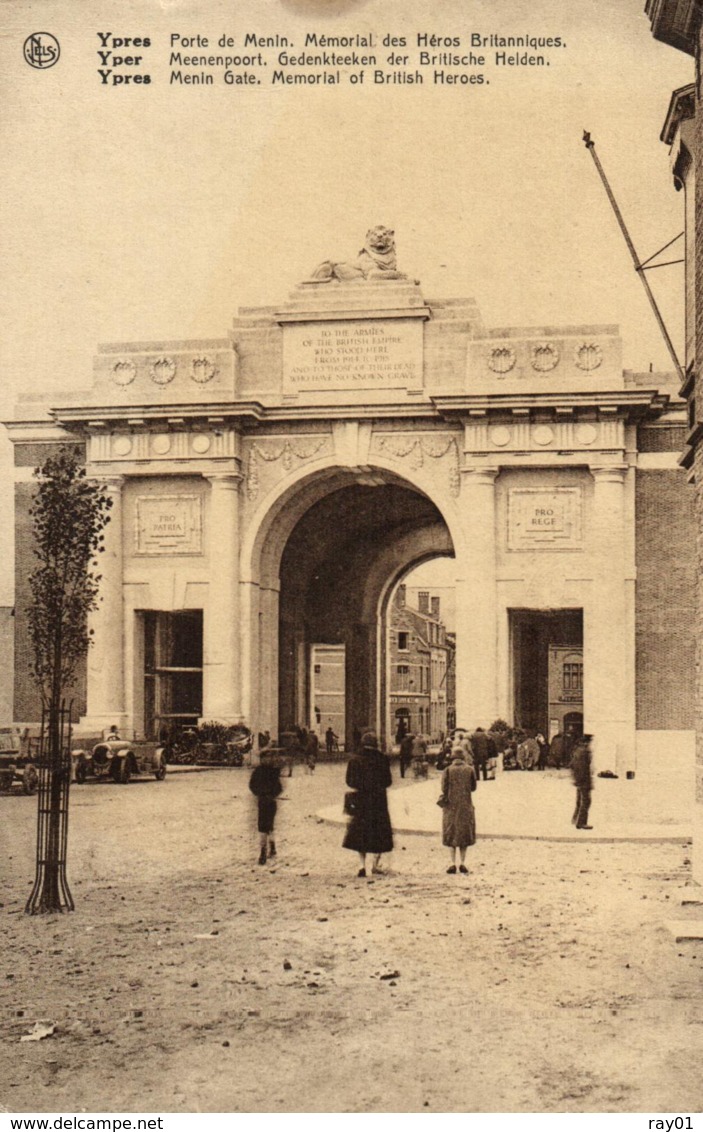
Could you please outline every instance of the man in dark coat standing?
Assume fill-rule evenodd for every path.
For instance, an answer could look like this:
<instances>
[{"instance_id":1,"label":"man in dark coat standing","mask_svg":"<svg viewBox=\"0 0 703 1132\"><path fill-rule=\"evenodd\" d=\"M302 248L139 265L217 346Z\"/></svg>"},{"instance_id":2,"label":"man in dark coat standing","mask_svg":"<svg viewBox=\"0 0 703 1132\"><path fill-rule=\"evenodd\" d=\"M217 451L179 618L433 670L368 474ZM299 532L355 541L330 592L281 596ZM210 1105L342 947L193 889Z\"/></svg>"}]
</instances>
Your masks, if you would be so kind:
<instances>
[{"instance_id":1,"label":"man in dark coat standing","mask_svg":"<svg viewBox=\"0 0 703 1132\"><path fill-rule=\"evenodd\" d=\"M571 763L572 775L576 791L576 806L572 820L578 829L591 830L593 827L587 823L593 786L592 769L591 735L584 735L577 742L573 752Z\"/></svg>"},{"instance_id":2,"label":"man in dark coat standing","mask_svg":"<svg viewBox=\"0 0 703 1132\"><path fill-rule=\"evenodd\" d=\"M330 756L333 754L335 744L338 738L331 725L330 724L325 733L325 740L327 755Z\"/></svg>"},{"instance_id":3,"label":"man in dark coat standing","mask_svg":"<svg viewBox=\"0 0 703 1132\"><path fill-rule=\"evenodd\" d=\"M490 751L488 736L483 728L478 727L471 737L471 746L474 758L477 780L482 775L484 781L487 780L487 763Z\"/></svg>"},{"instance_id":4,"label":"man in dark coat standing","mask_svg":"<svg viewBox=\"0 0 703 1132\"><path fill-rule=\"evenodd\" d=\"M562 732L558 731L552 738L549 749L549 762L551 766L559 768L566 765L566 749L565 738Z\"/></svg>"},{"instance_id":5,"label":"man in dark coat standing","mask_svg":"<svg viewBox=\"0 0 703 1132\"><path fill-rule=\"evenodd\" d=\"M403 737L400 743L400 751L399 755L400 767L400 774L403 779L405 777L406 771L412 760L412 755L413 743L416 736L412 733L406 733Z\"/></svg>"}]
</instances>

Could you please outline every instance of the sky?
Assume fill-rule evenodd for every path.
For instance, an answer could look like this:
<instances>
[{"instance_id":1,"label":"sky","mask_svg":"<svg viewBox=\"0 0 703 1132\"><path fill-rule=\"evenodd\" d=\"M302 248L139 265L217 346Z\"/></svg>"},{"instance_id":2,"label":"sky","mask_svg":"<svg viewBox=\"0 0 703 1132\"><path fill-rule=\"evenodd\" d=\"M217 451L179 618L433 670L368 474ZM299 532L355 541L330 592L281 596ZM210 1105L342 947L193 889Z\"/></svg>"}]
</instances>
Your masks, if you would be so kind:
<instances>
[{"instance_id":1,"label":"sky","mask_svg":"<svg viewBox=\"0 0 703 1132\"><path fill-rule=\"evenodd\" d=\"M0 199L5 271L0 296L3 418L12 415L18 392L52 393L89 386L92 356L99 342L225 337L239 306L278 305L320 260L355 255L368 227L381 222L395 228L400 269L420 280L426 297L475 297L488 327L616 323L622 328L626 368L672 367L581 134L590 129L642 259L682 230L684 200L673 189L666 147L658 140L672 90L693 80L693 60L652 40L642 0L584 0L571 6L557 0L356 0L124 0L120 3L13 0L3 6L4 33L0 42L3 174ZM204 87L170 85L170 36L208 35L212 52L220 35L246 33L285 34L302 50L304 34L406 36L414 47L417 33L462 37L464 53L470 33L562 37L567 47L548 52L550 67L482 68L490 81L482 86L381 85ZM149 85L106 87L98 74L98 31L148 38ZM651 281L677 346L682 340L683 274L676 266L652 273ZM27 35L40 29L54 34L62 45L59 63L44 72L27 66L21 50ZM0 437L0 477L10 478L9 444ZM0 516L4 531L11 525L10 494L1 491ZM12 603L10 570L0 577L0 604Z\"/></svg>"}]
</instances>

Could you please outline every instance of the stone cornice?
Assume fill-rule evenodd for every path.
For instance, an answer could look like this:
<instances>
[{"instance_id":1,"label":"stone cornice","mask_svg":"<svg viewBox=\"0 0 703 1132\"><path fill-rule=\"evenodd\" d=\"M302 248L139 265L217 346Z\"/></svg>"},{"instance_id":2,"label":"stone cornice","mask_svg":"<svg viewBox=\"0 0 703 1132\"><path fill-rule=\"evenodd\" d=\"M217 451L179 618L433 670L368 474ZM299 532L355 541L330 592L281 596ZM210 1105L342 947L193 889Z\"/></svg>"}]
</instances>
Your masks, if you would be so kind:
<instances>
[{"instance_id":1,"label":"stone cornice","mask_svg":"<svg viewBox=\"0 0 703 1132\"><path fill-rule=\"evenodd\" d=\"M313 310L300 312L292 311L283 311L276 313L275 320L280 325L295 323L302 323L357 320L362 319L366 321L381 321L389 319L415 319L428 320L431 316L431 310L427 307L416 308L389 308L381 310L367 310L361 311L354 309L349 310L345 309L322 311Z\"/></svg>"},{"instance_id":2,"label":"stone cornice","mask_svg":"<svg viewBox=\"0 0 703 1132\"><path fill-rule=\"evenodd\" d=\"M696 375L695 362L691 362L686 369L685 378L680 388L679 394L682 399L687 400L694 391L696 380Z\"/></svg>"},{"instance_id":3,"label":"stone cornice","mask_svg":"<svg viewBox=\"0 0 703 1132\"><path fill-rule=\"evenodd\" d=\"M703 441L703 421L697 423L686 437L686 448L680 460L681 467L688 468L692 465L696 450Z\"/></svg>"},{"instance_id":4,"label":"stone cornice","mask_svg":"<svg viewBox=\"0 0 703 1132\"><path fill-rule=\"evenodd\" d=\"M60 427L54 419L33 419L2 421L3 426L9 434L9 439L13 444L32 443L45 443L66 442L67 438L64 429Z\"/></svg>"},{"instance_id":5,"label":"stone cornice","mask_svg":"<svg viewBox=\"0 0 703 1132\"><path fill-rule=\"evenodd\" d=\"M672 94L666 118L660 137L665 144L669 145L673 143L676 131L680 123L694 116L695 112L695 83L690 83L680 88L677 88Z\"/></svg>"},{"instance_id":6,"label":"stone cornice","mask_svg":"<svg viewBox=\"0 0 703 1132\"><path fill-rule=\"evenodd\" d=\"M239 426L241 431L249 431L263 424L286 423L338 419L452 419L515 413L522 415L545 411L568 414L583 411L617 412L632 419L659 416L669 405L669 396L652 389L628 389L609 391L507 394L448 394L412 401L374 403L353 401L341 404L303 405L293 402L287 405L266 406L257 401L169 406L86 406L62 407L52 410L53 422L69 430L93 433L124 426L137 430L155 427L173 429L186 428L197 423L212 426ZM23 422L23 428L29 428L29 422Z\"/></svg>"},{"instance_id":7,"label":"stone cornice","mask_svg":"<svg viewBox=\"0 0 703 1132\"><path fill-rule=\"evenodd\" d=\"M230 424L242 421L253 423L263 420L266 414L263 406L257 401L231 402L202 404L105 406L92 405L86 406L64 406L50 410L55 422L67 428L90 432L123 424L136 428L157 424L161 427L177 427L196 422L206 422L212 425Z\"/></svg>"},{"instance_id":8,"label":"stone cornice","mask_svg":"<svg viewBox=\"0 0 703 1132\"><path fill-rule=\"evenodd\" d=\"M669 396L652 389L630 389L624 390L562 393L489 394L479 395L453 394L433 397L432 400L440 414L445 417L471 418L477 415L504 413L515 413L523 415L548 409L557 413L591 409L603 411L617 412L632 418L647 416L659 416L668 406Z\"/></svg>"}]
</instances>

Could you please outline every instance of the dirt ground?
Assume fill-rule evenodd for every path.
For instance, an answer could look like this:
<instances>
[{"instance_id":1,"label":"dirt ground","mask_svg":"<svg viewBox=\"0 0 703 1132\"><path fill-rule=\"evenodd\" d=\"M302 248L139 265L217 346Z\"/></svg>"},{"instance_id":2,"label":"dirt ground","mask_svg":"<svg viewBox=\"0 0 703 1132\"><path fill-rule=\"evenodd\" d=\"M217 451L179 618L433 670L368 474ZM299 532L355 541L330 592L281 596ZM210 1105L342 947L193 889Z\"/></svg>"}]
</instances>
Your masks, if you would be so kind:
<instances>
[{"instance_id":1,"label":"dirt ground","mask_svg":"<svg viewBox=\"0 0 703 1132\"><path fill-rule=\"evenodd\" d=\"M399 835L387 876L358 880L356 856L341 849L341 828L321 822L315 813L343 796L343 765L321 766L312 778L297 768L281 804L276 867L259 867L247 770L170 775L164 783L90 784L72 789L68 872L77 912L61 917L26 917L22 912L33 876L36 799L0 796L0 1106L10 1112L699 1112L703 1107L703 943L675 943L664 922L682 917L681 894L690 872L688 843L555 843L483 839L469 853L470 876L448 876L439 836ZM20 1042L39 1019L56 1029L41 1041Z\"/></svg>"}]
</instances>

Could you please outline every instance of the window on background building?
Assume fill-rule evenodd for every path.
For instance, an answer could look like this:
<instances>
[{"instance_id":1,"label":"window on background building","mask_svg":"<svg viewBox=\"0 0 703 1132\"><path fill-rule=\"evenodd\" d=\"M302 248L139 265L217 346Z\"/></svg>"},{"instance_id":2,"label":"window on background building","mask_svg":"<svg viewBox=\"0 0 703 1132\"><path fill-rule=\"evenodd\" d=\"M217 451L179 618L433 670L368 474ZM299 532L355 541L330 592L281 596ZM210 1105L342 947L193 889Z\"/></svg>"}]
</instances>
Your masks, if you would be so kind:
<instances>
[{"instance_id":1,"label":"window on background building","mask_svg":"<svg viewBox=\"0 0 703 1132\"><path fill-rule=\"evenodd\" d=\"M400 631L398 634L398 649L402 651L407 651L409 647L409 636L408 632Z\"/></svg>"},{"instance_id":2,"label":"window on background building","mask_svg":"<svg viewBox=\"0 0 703 1132\"><path fill-rule=\"evenodd\" d=\"M565 663L563 667L563 686L565 692L581 692L583 687L583 664L577 663Z\"/></svg>"},{"instance_id":3,"label":"window on background building","mask_svg":"<svg viewBox=\"0 0 703 1132\"><path fill-rule=\"evenodd\" d=\"M398 665L396 670L397 674L399 690L407 690L409 681L409 665Z\"/></svg>"}]
</instances>

